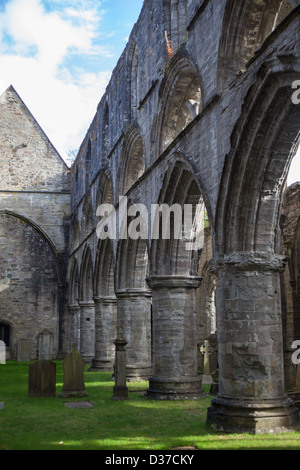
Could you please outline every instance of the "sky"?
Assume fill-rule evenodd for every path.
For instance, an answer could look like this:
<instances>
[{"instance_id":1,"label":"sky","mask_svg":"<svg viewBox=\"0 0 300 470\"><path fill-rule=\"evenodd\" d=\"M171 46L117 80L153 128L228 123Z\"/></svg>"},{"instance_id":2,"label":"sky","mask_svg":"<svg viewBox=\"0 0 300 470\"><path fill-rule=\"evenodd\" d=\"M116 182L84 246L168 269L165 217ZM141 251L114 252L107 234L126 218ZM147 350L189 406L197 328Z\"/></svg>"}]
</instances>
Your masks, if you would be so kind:
<instances>
[{"instance_id":1,"label":"sky","mask_svg":"<svg viewBox=\"0 0 300 470\"><path fill-rule=\"evenodd\" d=\"M70 154L76 154L93 119L99 102L109 81L112 72L127 43L131 31L139 16L144 0L0 0L0 95L12 84L63 159L70 165ZM288 185L300 179L300 148L289 171Z\"/></svg>"}]
</instances>

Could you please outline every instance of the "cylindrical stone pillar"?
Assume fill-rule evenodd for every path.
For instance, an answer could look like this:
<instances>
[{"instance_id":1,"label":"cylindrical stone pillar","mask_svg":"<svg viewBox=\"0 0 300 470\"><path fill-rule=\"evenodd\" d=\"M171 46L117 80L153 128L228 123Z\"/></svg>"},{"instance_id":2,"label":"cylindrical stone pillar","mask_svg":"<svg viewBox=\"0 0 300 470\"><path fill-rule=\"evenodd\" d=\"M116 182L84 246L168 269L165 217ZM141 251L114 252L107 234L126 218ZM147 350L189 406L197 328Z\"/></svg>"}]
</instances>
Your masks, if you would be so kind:
<instances>
[{"instance_id":1,"label":"cylindrical stone pillar","mask_svg":"<svg viewBox=\"0 0 300 470\"><path fill-rule=\"evenodd\" d=\"M93 301L79 301L80 309L80 353L82 357L86 363L90 363L95 356L95 305Z\"/></svg>"},{"instance_id":2,"label":"cylindrical stone pillar","mask_svg":"<svg viewBox=\"0 0 300 470\"><path fill-rule=\"evenodd\" d=\"M285 268L283 258L275 255L247 253L230 256L217 265L218 282L217 287L217 322L219 377L219 392L208 411L207 424L224 431L261 433L293 430L297 426L299 414L293 403L285 394L284 383L282 329L280 290L280 271Z\"/></svg>"},{"instance_id":3,"label":"cylindrical stone pillar","mask_svg":"<svg viewBox=\"0 0 300 470\"><path fill-rule=\"evenodd\" d=\"M71 350L72 344L75 344L77 349L79 350L80 348L80 307L77 303L76 305L70 305L68 306L69 316L69 329L70 333L68 345L68 350Z\"/></svg>"},{"instance_id":4,"label":"cylindrical stone pillar","mask_svg":"<svg viewBox=\"0 0 300 470\"><path fill-rule=\"evenodd\" d=\"M115 355L115 348L114 344L116 327L117 313L117 300L115 296L103 296L94 298L95 306L95 356L92 361L91 371L95 371L99 370L104 371L112 371L114 367Z\"/></svg>"},{"instance_id":5,"label":"cylindrical stone pillar","mask_svg":"<svg viewBox=\"0 0 300 470\"><path fill-rule=\"evenodd\" d=\"M127 380L142 380L148 379L151 374L151 312L152 294L150 290L132 289L124 289L116 292L117 300L117 321L123 328L125 338L127 342L126 355L127 353Z\"/></svg>"},{"instance_id":6,"label":"cylindrical stone pillar","mask_svg":"<svg viewBox=\"0 0 300 470\"><path fill-rule=\"evenodd\" d=\"M148 397L156 399L191 399L203 397L204 393L201 386L201 378L197 372L197 333L196 310L196 288L200 286L201 279L197 277L171 276L153 276L146 281L152 289L153 355L153 368L152 375L149 380L149 388L147 392Z\"/></svg>"}]
</instances>

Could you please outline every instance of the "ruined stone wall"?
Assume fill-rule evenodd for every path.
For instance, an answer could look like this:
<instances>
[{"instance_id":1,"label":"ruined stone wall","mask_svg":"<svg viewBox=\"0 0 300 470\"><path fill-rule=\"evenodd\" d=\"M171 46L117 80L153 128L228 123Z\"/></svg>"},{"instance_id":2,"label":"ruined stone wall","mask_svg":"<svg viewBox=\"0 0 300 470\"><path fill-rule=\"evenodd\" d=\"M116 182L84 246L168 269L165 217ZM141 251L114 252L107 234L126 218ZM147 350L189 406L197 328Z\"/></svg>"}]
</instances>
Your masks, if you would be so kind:
<instances>
[{"instance_id":1,"label":"ruined stone wall","mask_svg":"<svg viewBox=\"0 0 300 470\"><path fill-rule=\"evenodd\" d=\"M149 214L154 203L205 205L211 230L212 259L209 267L216 280L218 355L220 369L219 394L208 414L208 422L226 430L256 430L294 428L297 413L284 397L279 273L284 269L284 260L281 256L279 219L284 181L298 133L299 107L294 106L291 99L291 85L299 72L298 40L299 34L299 2L282 2L197 0L163 1L149 0L144 6L80 149L72 170L72 211L69 273L72 309L68 325L74 336L90 337L91 325L79 320L86 317L86 309L94 310L95 345L98 345L105 312L101 306L106 296L101 294L103 279L110 277L113 269L115 298L109 300L117 304L114 320L130 330L127 361L131 374L142 374L149 366L143 355L149 348L149 327L152 334L152 375L150 379L149 396L159 398L201 396L195 358L197 354L196 313L199 308L199 266L205 266L200 247L188 254L181 242L153 241L149 235L144 242L143 258L140 243L111 240L112 263L101 263L102 253L108 246L99 241L96 230L100 217L96 215L97 207L104 202L113 204L117 214L121 213L120 196L127 196L129 205L140 203L146 206ZM104 366L104 355L96 347L95 361L100 369ZM152 295L152 310L149 311L148 297ZM144 358L143 364L136 362L136 357Z\"/></svg>"},{"instance_id":2,"label":"ruined stone wall","mask_svg":"<svg viewBox=\"0 0 300 470\"><path fill-rule=\"evenodd\" d=\"M1 170L0 193L0 234L1 252L0 323L9 326L11 335L10 358L24 360L34 359L43 355L43 343L52 357L56 357L62 348L63 320L66 303L63 291L66 287L66 273L69 232L70 194L69 170L13 87L9 87L0 97L0 162Z\"/></svg>"}]
</instances>

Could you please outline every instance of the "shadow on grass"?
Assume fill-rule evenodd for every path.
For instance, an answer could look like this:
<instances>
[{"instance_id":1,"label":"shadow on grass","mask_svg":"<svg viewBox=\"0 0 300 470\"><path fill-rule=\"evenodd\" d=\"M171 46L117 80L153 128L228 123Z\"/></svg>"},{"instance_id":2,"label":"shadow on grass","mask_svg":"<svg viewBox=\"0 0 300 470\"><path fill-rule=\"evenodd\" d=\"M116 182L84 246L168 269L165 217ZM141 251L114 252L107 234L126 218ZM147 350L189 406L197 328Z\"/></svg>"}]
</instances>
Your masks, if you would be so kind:
<instances>
[{"instance_id":1,"label":"shadow on grass","mask_svg":"<svg viewBox=\"0 0 300 470\"><path fill-rule=\"evenodd\" d=\"M148 388L148 382L140 382L128 383L129 399L121 401L112 400L114 382L110 380L112 372L85 372L85 383L88 397L72 399L52 398L28 398L28 363L16 363L12 362L0 368L0 401L5 401L5 409L0 411L0 449L24 450L28 449L35 450L137 450L169 450L175 447L189 447L208 450L221 449L300 449L300 436L299 432L276 435L223 434L211 429L205 425L207 410L213 397L208 396L199 400L175 401L155 401L143 396L143 391ZM94 402L94 408L76 409L68 408L64 405L66 401L87 401ZM63 381L63 372L61 361L55 361L57 365L57 396L62 389Z\"/></svg>"}]
</instances>

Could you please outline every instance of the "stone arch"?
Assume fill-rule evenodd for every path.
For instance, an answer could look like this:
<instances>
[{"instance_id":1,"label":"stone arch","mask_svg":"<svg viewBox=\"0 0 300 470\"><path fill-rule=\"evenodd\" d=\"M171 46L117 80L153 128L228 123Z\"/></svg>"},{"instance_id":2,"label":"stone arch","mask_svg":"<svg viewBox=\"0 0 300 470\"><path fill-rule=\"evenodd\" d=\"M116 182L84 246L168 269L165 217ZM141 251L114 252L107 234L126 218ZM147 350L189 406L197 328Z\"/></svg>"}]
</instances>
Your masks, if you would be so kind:
<instances>
[{"instance_id":1,"label":"stone arch","mask_svg":"<svg viewBox=\"0 0 300 470\"><path fill-rule=\"evenodd\" d=\"M122 155L122 161L120 166L119 175L120 184L119 186L120 194L125 195L133 185L143 174L145 170L145 154L144 149L143 140L140 134L137 129L133 127L128 134L123 148Z\"/></svg>"},{"instance_id":2,"label":"stone arch","mask_svg":"<svg viewBox=\"0 0 300 470\"><path fill-rule=\"evenodd\" d=\"M80 281L78 263L76 257L73 257L73 259L71 265L69 281L69 303L70 305L74 305L78 302L79 298L79 289Z\"/></svg>"},{"instance_id":3,"label":"stone arch","mask_svg":"<svg viewBox=\"0 0 300 470\"><path fill-rule=\"evenodd\" d=\"M203 100L203 94L198 72L186 55L179 53L174 56L170 65L166 76L161 86L159 94L162 99L161 104L161 110L158 122L158 136L157 141L158 143L157 156L159 156L181 132L200 112Z\"/></svg>"},{"instance_id":4,"label":"stone arch","mask_svg":"<svg viewBox=\"0 0 300 470\"><path fill-rule=\"evenodd\" d=\"M86 245L83 251L80 269L80 280L79 293L79 297L81 301L92 301L94 296L94 291L93 287L94 283L93 281L94 275L93 268L92 255L90 247Z\"/></svg>"},{"instance_id":5,"label":"stone arch","mask_svg":"<svg viewBox=\"0 0 300 470\"><path fill-rule=\"evenodd\" d=\"M94 293L94 277L92 256L90 247L86 245L83 252L80 270L80 282L79 293L80 303L79 301L80 309L80 352L86 362L91 362L95 354L95 316Z\"/></svg>"},{"instance_id":6,"label":"stone arch","mask_svg":"<svg viewBox=\"0 0 300 470\"><path fill-rule=\"evenodd\" d=\"M81 232L84 236L84 238L87 238L93 231L95 227L94 224L94 213L92 203L89 197L85 196L82 209L81 228Z\"/></svg>"},{"instance_id":7,"label":"stone arch","mask_svg":"<svg viewBox=\"0 0 300 470\"><path fill-rule=\"evenodd\" d=\"M173 275L194 276L198 276L198 263L199 259L198 252L202 248L204 240L204 228L205 204L192 168L184 159L177 156L173 164L171 164L165 176L158 203L158 206L166 205L170 208L174 205L174 211L170 211L170 216L166 210L166 218L164 223L161 219L165 216L161 210L159 214L160 220L157 217L156 233L160 235L153 237L153 225L152 229L151 264L151 273L155 275ZM190 206L192 211L191 218L192 226L185 229L185 225L184 213L185 205ZM163 222L170 230L169 234L163 235ZM178 215L177 226L174 218ZM175 234L177 227L181 233ZM190 245L195 239L195 244Z\"/></svg>"},{"instance_id":8,"label":"stone arch","mask_svg":"<svg viewBox=\"0 0 300 470\"><path fill-rule=\"evenodd\" d=\"M58 327L63 317L63 302L61 288L61 277L60 262L55 246L47 234L35 223L22 215L9 211L0 211L0 260L1 264L0 295L0 319L8 324L14 325L14 333L10 350L12 360L31 360L37 358L38 348L38 337L46 323L54 338L53 351L54 357L58 354L61 343L61 333ZM21 298L23 305L19 304Z\"/></svg>"},{"instance_id":9,"label":"stone arch","mask_svg":"<svg viewBox=\"0 0 300 470\"><path fill-rule=\"evenodd\" d=\"M226 4L219 50L219 64L218 79L220 88L224 87L227 82L233 80L241 71L245 69L248 62L263 43L267 37L276 27L292 10L300 1L280 0L266 0L262 2L259 0L248 0L241 2L238 0L228 0Z\"/></svg>"},{"instance_id":10,"label":"stone arch","mask_svg":"<svg viewBox=\"0 0 300 470\"><path fill-rule=\"evenodd\" d=\"M96 209L102 204L109 204L114 205L114 192L113 183L110 171L106 168L103 168L100 173L100 174L97 193L96 198Z\"/></svg>"},{"instance_id":11,"label":"stone arch","mask_svg":"<svg viewBox=\"0 0 300 470\"><path fill-rule=\"evenodd\" d=\"M80 240L80 225L78 221L77 215L75 214L72 219L71 224L71 235L70 239L71 243L71 252L72 252L79 246Z\"/></svg>"},{"instance_id":12,"label":"stone arch","mask_svg":"<svg viewBox=\"0 0 300 470\"><path fill-rule=\"evenodd\" d=\"M225 249L225 253L229 255L235 252L277 252L279 245L279 218L283 187L292 159L296 152L299 144L299 106L295 106L291 99L291 84L296 79L297 73L280 70L273 74L271 62L267 68L262 69L255 87L250 91L244 103L242 116L232 138L232 149L231 156L227 158L218 204L217 220L224 220L219 225L217 244L218 249ZM272 66L277 67L276 59Z\"/></svg>"},{"instance_id":13,"label":"stone arch","mask_svg":"<svg viewBox=\"0 0 300 470\"><path fill-rule=\"evenodd\" d=\"M282 330L282 317L280 297L280 273L285 269L285 258L280 254L279 245L280 237L279 224L283 188L291 160L296 151L299 138L300 107L294 105L291 99L291 84L296 78L300 65L298 59L290 57L279 62L277 58L270 59L258 73L255 83L249 92L244 104L241 117L232 136L232 150L227 157L220 188L216 219L216 256L214 264L218 278L217 289L217 328L219 351L219 392L208 413L208 423L223 429L240 429L240 420L243 419L243 430L264 432L267 418L271 418L274 429L294 429L298 421L298 411L285 395L284 384ZM230 348L221 346L230 343Z\"/></svg>"}]
</instances>

